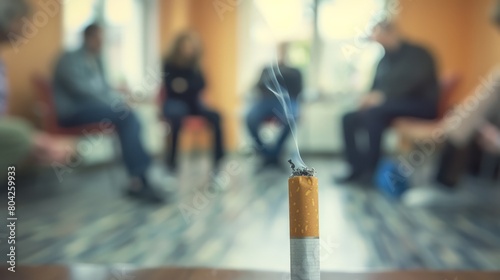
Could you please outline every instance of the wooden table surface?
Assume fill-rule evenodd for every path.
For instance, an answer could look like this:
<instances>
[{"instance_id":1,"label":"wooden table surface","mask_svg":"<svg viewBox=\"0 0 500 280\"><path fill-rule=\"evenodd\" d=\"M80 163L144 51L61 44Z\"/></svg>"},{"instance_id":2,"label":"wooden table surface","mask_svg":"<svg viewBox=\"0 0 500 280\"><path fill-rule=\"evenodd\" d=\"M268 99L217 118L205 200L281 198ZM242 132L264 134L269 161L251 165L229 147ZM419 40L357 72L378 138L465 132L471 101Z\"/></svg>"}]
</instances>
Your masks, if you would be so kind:
<instances>
[{"instance_id":1,"label":"wooden table surface","mask_svg":"<svg viewBox=\"0 0 500 280\"><path fill-rule=\"evenodd\" d=\"M274 272L244 271L228 270L202 269L174 268L142 269L135 270L116 267L103 267L87 265L65 267L57 266L25 267L18 267L15 273L9 272L5 266L0 272L0 279L5 280L163 280L170 279L181 280L185 279L194 280L282 280L288 280L290 275L286 273ZM500 272L475 272L457 271L441 272L419 271L402 271L398 272L356 273L342 273L326 272L322 273L322 280L332 279L333 280L500 280Z\"/></svg>"}]
</instances>

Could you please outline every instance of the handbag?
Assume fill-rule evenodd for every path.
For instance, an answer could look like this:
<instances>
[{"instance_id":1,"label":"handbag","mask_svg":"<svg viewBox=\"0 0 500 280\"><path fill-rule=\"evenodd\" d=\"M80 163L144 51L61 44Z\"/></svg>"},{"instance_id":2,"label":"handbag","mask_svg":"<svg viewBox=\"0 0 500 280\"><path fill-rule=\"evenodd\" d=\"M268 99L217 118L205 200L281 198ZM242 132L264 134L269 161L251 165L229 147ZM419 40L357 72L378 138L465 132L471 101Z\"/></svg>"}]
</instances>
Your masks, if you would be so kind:
<instances>
[{"instance_id":1,"label":"handbag","mask_svg":"<svg viewBox=\"0 0 500 280\"><path fill-rule=\"evenodd\" d=\"M381 193L391 198L398 199L408 190L410 186L409 181L409 177L402 174L398 168L398 163L394 159L390 158L383 158L380 162L376 170L374 179L374 183Z\"/></svg>"}]
</instances>

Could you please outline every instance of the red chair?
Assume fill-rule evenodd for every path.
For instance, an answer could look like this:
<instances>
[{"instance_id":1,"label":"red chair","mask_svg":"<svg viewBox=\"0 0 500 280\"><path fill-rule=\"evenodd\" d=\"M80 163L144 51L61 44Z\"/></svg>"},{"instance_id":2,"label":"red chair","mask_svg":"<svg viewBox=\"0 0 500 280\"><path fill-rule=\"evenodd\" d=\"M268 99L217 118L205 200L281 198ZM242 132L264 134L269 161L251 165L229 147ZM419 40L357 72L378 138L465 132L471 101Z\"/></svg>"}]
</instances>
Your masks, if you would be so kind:
<instances>
[{"instance_id":1,"label":"red chair","mask_svg":"<svg viewBox=\"0 0 500 280\"><path fill-rule=\"evenodd\" d=\"M100 124L100 123L71 127L68 128L62 127L58 124L55 107L51 82L39 75L34 75L32 78L32 82L37 92L42 122L42 126L43 130L51 134L69 136L76 136L74 137L82 136L86 133L96 132L105 133L109 133L109 127L106 127L107 132L104 132Z\"/></svg>"},{"instance_id":2,"label":"red chair","mask_svg":"<svg viewBox=\"0 0 500 280\"><path fill-rule=\"evenodd\" d=\"M116 128L107 126L103 128L100 123L72 127L66 128L59 125L57 120L55 104L53 96L53 89L50 81L39 75L32 75L32 83L37 94L39 107L43 130L50 134L55 135L74 137L79 137L90 134L99 134L104 135L112 133L113 137L113 141L119 141L114 132ZM106 172L109 176L110 182L109 186L114 186L117 181L116 172ZM119 150L121 145L117 144L112 144L115 157L119 156L121 152ZM44 182L50 179L43 179Z\"/></svg>"},{"instance_id":3,"label":"red chair","mask_svg":"<svg viewBox=\"0 0 500 280\"><path fill-rule=\"evenodd\" d=\"M453 95L456 91L461 81L461 77L458 75L451 75L441 79L440 84L440 93L438 108L438 115L437 119L433 120L426 120L415 118L408 117L404 117L396 118L393 122L393 126L396 130L400 137L399 150L401 152L408 152L413 150L414 144L415 139L411 139L401 132L401 128L407 129L423 123L432 123L438 121L445 116L445 115L452 106L451 102L452 102Z\"/></svg>"},{"instance_id":4,"label":"red chair","mask_svg":"<svg viewBox=\"0 0 500 280\"><path fill-rule=\"evenodd\" d=\"M50 81L39 75L34 75L31 79L37 93L43 130L49 134L62 136L77 137L87 136L91 134L109 135L113 136L113 142L119 142L119 140L116 136L114 126L110 127L107 123L105 128L101 123L95 123L86 125L70 127L64 127L60 126L57 120L55 104L53 96L53 89ZM119 143L113 143L113 153L117 159L121 153L120 147L121 147Z\"/></svg>"},{"instance_id":5,"label":"red chair","mask_svg":"<svg viewBox=\"0 0 500 280\"><path fill-rule=\"evenodd\" d=\"M195 135L195 139L199 138L198 135L207 128L207 124L204 118L200 116L190 116L185 118L182 125L182 130L190 132ZM159 117L161 122L168 124L168 119L166 119L163 113L163 105L167 100L168 93L166 88L164 84L162 84L157 97L157 101L159 108ZM199 148L196 145L195 148Z\"/></svg>"},{"instance_id":6,"label":"red chair","mask_svg":"<svg viewBox=\"0 0 500 280\"><path fill-rule=\"evenodd\" d=\"M461 80L460 76L456 75L451 75L441 79L439 87L440 87L440 92L438 108L438 120L442 118L450 108L453 95L459 85ZM400 117L393 122L403 122L418 121L418 118L404 117ZM421 120L424 121L429 121L427 120Z\"/></svg>"}]
</instances>

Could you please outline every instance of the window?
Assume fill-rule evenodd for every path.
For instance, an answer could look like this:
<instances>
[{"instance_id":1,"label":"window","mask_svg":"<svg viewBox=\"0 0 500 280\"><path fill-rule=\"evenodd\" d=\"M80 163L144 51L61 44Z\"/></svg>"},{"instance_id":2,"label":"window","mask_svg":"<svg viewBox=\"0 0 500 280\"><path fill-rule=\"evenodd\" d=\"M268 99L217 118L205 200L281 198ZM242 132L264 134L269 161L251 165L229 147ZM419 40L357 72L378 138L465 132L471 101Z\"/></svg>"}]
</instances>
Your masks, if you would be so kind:
<instances>
[{"instance_id":1,"label":"window","mask_svg":"<svg viewBox=\"0 0 500 280\"><path fill-rule=\"evenodd\" d=\"M63 39L65 48L70 49L75 49L80 47L82 43L81 36L81 32L85 27L93 22L97 21L97 17L99 12L99 5L100 0L85 0L81 1L65 0L64 5L64 11L63 13L64 17L63 22L64 34Z\"/></svg>"},{"instance_id":2,"label":"window","mask_svg":"<svg viewBox=\"0 0 500 280\"><path fill-rule=\"evenodd\" d=\"M239 91L247 96L251 92L264 65L276 60L276 44L282 41L292 41L293 43L289 57L293 65L301 69L305 80L305 89L301 96L306 100L302 105L300 122L297 134L301 151L321 152L326 151L333 152L341 150L341 131L338 122L333 122L327 130L324 126L324 120L340 119L344 113L356 106L357 100L371 85L376 65L383 52L382 48L366 40L377 20L386 15L390 15L385 12L390 0L258 0L254 1L243 1L239 10L240 22L240 51ZM314 139L309 135L315 135Z\"/></svg>"},{"instance_id":3,"label":"window","mask_svg":"<svg viewBox=\"0 0 500 280\"><path fill-rule=\"evenodd\" d=\"M319 56L317 68L318 77L317 84L318 89L322 94L329 95L345 94L351 92L358 92L366 90L371 84L374 65L382 53L380 47L367 41L376 19L384 11L384 0L324 0L319 2L317 25L319 37Z\"/></svg>"},{"instance_id":4,"label":"window","mask_svg":"<svg viewBox=\"0 0 500 280\"><path fill-rule=\"evenodd\" d=\"M159 59L156 47L157 37L156 6L157 0L84 0L78 1L66 0L64 15L64 44L67 49L75 49L81 46L82 42L81 35L82 30L89 24L97 21L105 27L105 45L103 53L103 57L108 78L111 84L115 86L126 86L133 90L140 89L143 82L152 72L159 73Z\"/></svg>"},{"instance_id":5,"label":"window","mask_svg":"<svg viewBox=\"0 0 500 280\"><path fill-rule=\"evenodd\" d=\"M279 42L288 41L293 43L290 50L289 57L291 64L301 69L305 76L310 65L310 61L311 43L313 38L314 16L313 4L315 0L275 0L271 1L263 0L256 0L255 2L249 1L242 2L240 12L240 69L239 73L240 79L239 88L241 92L246 93L251 89L258 78L263 67L277 59L276 52L276 46ZM281 12L286 6L286 13Z\"/></svg>"},{"instance_id":6,"label":"window","mask_svg":"<svg viewBox=\"0 0 500 280\"><path fill-rule=\"evenodd\" d=\"M255 80L248 77L252 75L256 76L263 65L275 59L275 45L282 41L294 41L290 55L292 64L302 69L304 74L309 91L326 95L334 95L350 91L360 91L366 89L372 78L372 68L366 65L373 65L381 54L381 49L366 40L377 17L384 13L386 0L277 0L273 1L257 0L253 2L245 3L241 10L240 30L241 60L242 67L240 78L241 90L247 90Z\"/></svg>"}]
</instances>

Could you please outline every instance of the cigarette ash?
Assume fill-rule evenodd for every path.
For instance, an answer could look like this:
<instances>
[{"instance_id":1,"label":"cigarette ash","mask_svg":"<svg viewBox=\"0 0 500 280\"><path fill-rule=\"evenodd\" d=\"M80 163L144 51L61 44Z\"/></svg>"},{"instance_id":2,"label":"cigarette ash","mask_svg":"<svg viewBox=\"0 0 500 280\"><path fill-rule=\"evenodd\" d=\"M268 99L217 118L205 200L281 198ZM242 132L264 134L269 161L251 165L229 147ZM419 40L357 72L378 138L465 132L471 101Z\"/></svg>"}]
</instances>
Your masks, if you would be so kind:
<instances>
[{"instance_id":1,"label":"cigarette ash","mask_svg":"<svg viewBox=\"0 0 500 280\"><path fill-rule=\"evenodd\" d=\"M294 177L305 176L311 177L315 176L316 173L314 168L302 167L296 168L296 167L292 160L291 159L287 161L290 165L292 170L292 173L290 177Z\"/></svg>"}]
</instances>

